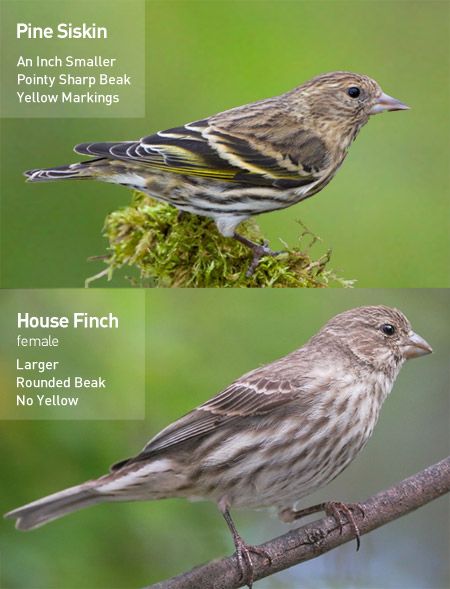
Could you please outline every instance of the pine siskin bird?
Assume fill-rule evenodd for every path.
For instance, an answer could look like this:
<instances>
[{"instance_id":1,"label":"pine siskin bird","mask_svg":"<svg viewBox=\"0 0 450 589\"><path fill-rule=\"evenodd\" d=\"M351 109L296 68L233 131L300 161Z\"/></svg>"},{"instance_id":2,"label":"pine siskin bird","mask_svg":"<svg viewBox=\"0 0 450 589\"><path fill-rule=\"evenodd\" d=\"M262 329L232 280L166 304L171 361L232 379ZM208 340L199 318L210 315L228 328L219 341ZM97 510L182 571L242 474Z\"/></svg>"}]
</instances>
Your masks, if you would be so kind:
<instances>
[{"instance_id":1,"label":"pine siskin bird","mask_svg":"<svg viewBox=\"0 0 450 589\"><path fill-rule=\"evenodd\" d=\"M317 193L329 183L341 165L353 140L371 115L382 112L409 109L406 105L383 92L377 82L364 75L346 72L332 72L317 77L282 95L235 108L201 120L153 134L136 141L83 143L75 147L75 152L96 158L56 168L30 170L24 173L32 182L67 179L92 179L119 184L138 190L187 212L213 218L222 236L234 238L253 250L252 272L263 255L275 255L267 246L254 243L236 232L237 225L251 216L288 207Z\"/></svg>"},{"instance_id":2,"label":"pine siskin bird","mask_svg":"<svg viewBox=\"0 0 450 589\"><path fill-rule=\"evenodd\" d=\"M307 513L322 510L332 513L342 523L338 511L344 512L358 539L358 529L346 504L332 502L296 512L294 508L297 501L327 484L346 468L365 445L372 433L381 409L405 360L430 353L432 349L424 339L412 331L410 323L400 311L382 305L352 309L335 316L301 348L278 360L247 373L214 397L164 429L152 439L137 456L115 464L109 474L54 494L9 512L5 517L17 519L16 526L22 530L32 529L77 510L102 502L163 499L171 497L200 498L214 501L225 518L233 536L239 568L250 587L254 578L250 552L260 552L255 548L247 545L238 534L230 515L230 508L275 506L284 521L291 521Z\"/></svg>"}]
</instances>

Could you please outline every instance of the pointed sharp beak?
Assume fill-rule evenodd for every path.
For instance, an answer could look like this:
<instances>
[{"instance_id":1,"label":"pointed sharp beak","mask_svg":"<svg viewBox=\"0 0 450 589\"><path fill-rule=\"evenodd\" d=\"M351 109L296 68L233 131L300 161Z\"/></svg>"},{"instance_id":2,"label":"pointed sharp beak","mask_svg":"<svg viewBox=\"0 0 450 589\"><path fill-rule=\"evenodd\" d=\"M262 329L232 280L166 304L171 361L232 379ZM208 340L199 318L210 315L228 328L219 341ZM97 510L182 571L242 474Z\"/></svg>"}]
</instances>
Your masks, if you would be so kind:
<instances>
[{"instance_id":1,"label":"pointed sharp beak","mask_svg":"<svg viewBox=\"0 0 450 589\"><path fill-rule=\"evenodd\" d=\"M398 100L384 93L383 93L378 97L377 101L371 109L370 112L371 115L376 114L387 111L405 110L409 110L410 107Z\"/></svg>"},{"instance_id":2,"label":"pointed sharp beak","mask_svg":"<svg viewBox=\"0 0 450 589\"><path fill-rule=\"evenodd\" d=\"M422 337L412 331L407 340L402 347L405 358L408 359L419 357L431 353L432 349L430 345Z\"/></svg>"}]
</instances>

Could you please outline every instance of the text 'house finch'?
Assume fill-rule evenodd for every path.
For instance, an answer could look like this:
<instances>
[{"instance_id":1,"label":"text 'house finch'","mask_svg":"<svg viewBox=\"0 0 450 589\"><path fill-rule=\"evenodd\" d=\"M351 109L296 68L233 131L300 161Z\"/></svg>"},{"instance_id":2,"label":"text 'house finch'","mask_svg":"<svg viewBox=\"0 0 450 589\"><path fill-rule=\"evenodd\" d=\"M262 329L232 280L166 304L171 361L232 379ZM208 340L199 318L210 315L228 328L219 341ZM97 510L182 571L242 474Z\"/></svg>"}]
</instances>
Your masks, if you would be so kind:
<instances>
[{"instance_id":1,"label":"text 'house finch'","mask_svg":"<svg viewBox=\"0 0 450 589\"><path fill-rule=\"evenodd\" d=\"M228 510L233 507L262 507L275 506L284 521L292 521L298 514L311 513L314 508L296 512L294 508L297 501L330 482L352 461L368 440L378 419L379 412L405 360L432 352L428 343L413 331L406 317L398 310L382 306L354 308L335 316L301 348L276 361L245 374L220 393L157 434L136 457L116 463L107 475L43 498L5 514L9 518L17 518L17 528L25 530L37 527L71 512L100 502L162 499L171 497L200 498L214 501L224 516L233 536L240 570L244 575L244 562L247 569L247 584L252 585L252 565L249 552L259 550L244 544L234 525ZM349 516L345 504L337 504Z\"/></svg>"},{"instance_id":2,"label":"text 'house finch'","mask_svg":"<svg viewBox=\"0 0 450 589\"><path fill-rule=\"evenodd\" d=\"M120 184L143 192L155 198L173 205L180 210L213 218L221 234L227 237L233 237L252 249L254 258L251 267L255 268L260 258L274 253L265 245L256 244L236 232L238 224L254 215L288 207L317 193L328 184L342 163L351 143L370 116L385 111L406 110L406 105L382 92L378 83L366 76L347 72L331 72L317 77L282 95L235 108L204 119L144 137L139 141L82 143L74 148L77 153L96 157L90 160L56 168L30 170L25 173L31 182L77 178L91 179Z\"/></svg>"}]
</instances>

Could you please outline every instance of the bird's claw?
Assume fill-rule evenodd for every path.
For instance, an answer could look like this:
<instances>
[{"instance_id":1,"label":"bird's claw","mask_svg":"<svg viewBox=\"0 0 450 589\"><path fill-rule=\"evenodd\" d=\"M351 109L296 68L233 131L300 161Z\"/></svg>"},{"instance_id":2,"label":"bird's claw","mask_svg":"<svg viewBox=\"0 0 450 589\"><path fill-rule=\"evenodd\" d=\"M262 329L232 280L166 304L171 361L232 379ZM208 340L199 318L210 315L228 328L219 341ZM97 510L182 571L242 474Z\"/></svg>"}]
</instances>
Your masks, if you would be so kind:
<instances>
[{"instance_id":1,"label":"bird's claw","mask_svg":"<svg viewBox=\"0 0 450 589\"><path fill-rule=\"evenodd\" d=\"M268 256L274 257L284 252L279 251L272 251L268 246L268 242L265 241L262 245L257 245L252 249L253 255L252 261L246 273L246 277L251 277L256 269L260 262L263 257Z\"/></svg>"},{"instance_id":2,"label":"bird's claw","mask_svg":"<svg viewBox=\"0 0 450 589\"><path fill-rule=\"evenodd\" d=\"M338 525L339 530L341 535L346 522L348 523L355 535L357 546L357 552L360 548L360 532L353 515L352 511L359 511L363 519L365 518L365 513L361 505L357 503L347 503L331 501L329 502L321 503L307 508L296 511L295 509L289 508L284 509L279 512L279 516L282 521L289 523L307 516L321 511L334 518ZM345 515L347 522L343 521L342 514Z\"/></svg>"},{"instance_id":3,"label":"bird's claw","mask_svg":"<svg viewBox=\"0 0 450 589\"><path fill-rule=\"evenodd\" d=\"M268 552L261 548L249 545L247 545L239 536L235 538L236 554L241 580L247 585L249 589L252 589L254 578L254 569L252 559L250 555L251 552L267 560L269 567L272 563L272 559L268 553Z\"/></svg>"},{"instance_id":4,"label":"bird's claw","mask_svg":"<svg viewBox=\"0 0 450 589\"><path fill-rule=\"evenodd\" d=\"M260 260L264 257L269 256L273 257L281 254L286 252L280 251L274 251L269 248L268 241L264 241L263 244L259 244L255 243L243 236L239 234L235 233L234 236L235 239L247 247L251 249L253 256L252 261L246 273L246 277L251 277L259 264Z\"/></svg>"},{"instance_id":5,"label":"bird's claw","mask_svg":"<svg viewBox=\"0 0 450 589\"><path fill-rule=\"evenodd\" d=\"M342 533L345 523L342 518L342 513L344 514L355 536L357 546L355 550L359 551L361 542L360 541L360 532L357 524L354 518L352 511L359 510L363 518L365 517L365 512L359 503L354 503L332 502L334 501L324 503L324 510L327 515L334 517L334 518L338 524L340 535Z\"/></svg>"}]
</instances>

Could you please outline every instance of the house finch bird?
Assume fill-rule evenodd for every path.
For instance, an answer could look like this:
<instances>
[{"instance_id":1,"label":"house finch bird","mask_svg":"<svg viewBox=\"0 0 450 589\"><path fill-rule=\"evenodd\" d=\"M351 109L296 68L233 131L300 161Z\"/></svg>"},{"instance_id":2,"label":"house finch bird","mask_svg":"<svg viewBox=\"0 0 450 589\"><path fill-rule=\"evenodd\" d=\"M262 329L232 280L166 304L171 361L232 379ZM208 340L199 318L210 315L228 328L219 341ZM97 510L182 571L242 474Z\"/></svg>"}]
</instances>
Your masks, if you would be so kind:
<instances>
[{"instance_id":1,"label":"house finch bird","mask_svg":"<svg viewBox=\"0 0 450 589\"><path fill-rule=\"evenodd\" d=\"M378 83L366 76L347 72L331 72L317 77L282 95L235 108L204 119L144 137L139 141L85 143L75 146L76 153L96 157L90 160L56 168L31 170L24 173L31 182L77 178L116 183L141 191L155 198L173 205L180 210L213 218L222 236L233 237L253 250L252 272L262 256L275 254L267 246L254 243L236 232L236 227L251 216L288 207L317 193L328 184L342 163L351 143L370 116L385 111L406 110L406 105L382 92Z\"/></svg>"},{"instance_id":2,"label":"house finch bird","mask_svg":"<svg viewBox=\"0 0 450 589\"><path fill-rule=\"evenodd\" d=\"M109 474L36 501L7 513L5 517L17 519L16 527L23 530L32 529L76 510L101 502L162 499L171 497L200 498L214 501L225 518L233 536L239 567L248 585L252 585L253 571L250 553L261 551L244 543L234 526L229 510L233 507L276 507L282 519L291 521L304 513L292 509L297 501L330 482L351 462L366 443L374 428L383 402L389 393L404 361L432 352L430 345L413 331L406 317L398 310L382 306L355 308L335 316L301 348L278 360L247 373L214 397L164 429L152 439L137 456L115 464ZM337 510L343 510L350 520L350 512L343 503L331 503L307 509L307 514L320 509L330 510L342 524Z\"/></svg>"}]
</instances>

